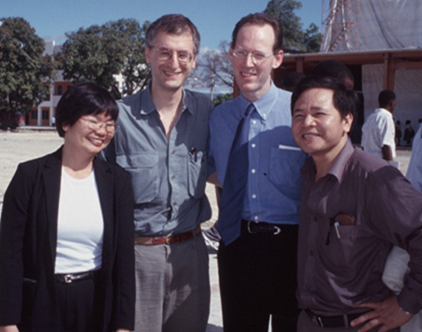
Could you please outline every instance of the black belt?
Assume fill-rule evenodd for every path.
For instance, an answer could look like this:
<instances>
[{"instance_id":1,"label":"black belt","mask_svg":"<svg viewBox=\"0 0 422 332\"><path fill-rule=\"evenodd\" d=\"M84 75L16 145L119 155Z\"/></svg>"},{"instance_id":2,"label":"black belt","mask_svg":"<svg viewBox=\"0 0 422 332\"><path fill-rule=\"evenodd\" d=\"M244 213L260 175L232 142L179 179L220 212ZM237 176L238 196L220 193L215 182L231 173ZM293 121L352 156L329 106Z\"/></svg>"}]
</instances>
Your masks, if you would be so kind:
<instances>
[{"instance_id":1,"label":"black belt","mask_svg":"<svg viewBox=\"0 0 422 332\"><path fill-rule=\"evenodd\" d=\"M249 234L256 234L260 233L277 235L281 233L283 225L276 224L272 224L264 222L246 220L242 220L243 223L246 223L246 228Z\"/></svg>"},{"instance_id":2,"label":"black belt","mask_svg":"<svg viewBox=\"0 0 422 332\"><path fill-rule=\"evenodd\" d=\"M54 278L56 282L67 283L71 283L75 281L79 281L87 279L93 278L94 274L94 271L89 271L87 272L78 273L72 274L56 274L55 273Z\"/></svg>"},{"instance_id":3,"label":"black belt","mask_svg":"<svg viewBox=\"0 0 422 332\"><path fill-rule=\"evenodd\" d=\"M366 312L368 312L368 310L358 313L338 315L336 316L327 316L315 314L312 310L306 309L305 311L306 313L314 324L321 327L329 327L333 328L346 327L351 327L350 324L351 321L357 318Z\"/></svg>"}]
</instances>

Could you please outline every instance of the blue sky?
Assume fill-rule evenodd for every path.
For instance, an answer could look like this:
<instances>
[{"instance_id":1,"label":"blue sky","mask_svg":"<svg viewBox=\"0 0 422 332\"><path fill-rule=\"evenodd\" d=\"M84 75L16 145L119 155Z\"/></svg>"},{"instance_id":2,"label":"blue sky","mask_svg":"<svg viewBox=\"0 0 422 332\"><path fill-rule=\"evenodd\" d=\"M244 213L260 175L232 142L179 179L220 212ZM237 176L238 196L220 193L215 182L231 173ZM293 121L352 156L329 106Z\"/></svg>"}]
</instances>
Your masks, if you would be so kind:
<instances>
[{"instance_id":1,"label":"blue sky","mask_svg":"<svg viewBox=\"0 0 422 332\"><path fill-rule=\"evenodd\" d=\"M65 33L75 31L82 27L86 28L94 24L100 25L106 22L126 18L134 18L142 24L145 20L153 21L164 14L173 13L180 13L190 18L200 31L201 37L201 47L217 48L221 40L230 40L231 33L237 21L242 17L250 13L264 11L269 0L136 0L11 0L4 0L1 6L0 17L22 17L28 21L40 37L50 40L55 39L59 45L65 41ZM301 17L304 28L308 27L311 22L321 26L322 0L300 0L303 6L296 14Z\"/></svg>"}]
</instances>

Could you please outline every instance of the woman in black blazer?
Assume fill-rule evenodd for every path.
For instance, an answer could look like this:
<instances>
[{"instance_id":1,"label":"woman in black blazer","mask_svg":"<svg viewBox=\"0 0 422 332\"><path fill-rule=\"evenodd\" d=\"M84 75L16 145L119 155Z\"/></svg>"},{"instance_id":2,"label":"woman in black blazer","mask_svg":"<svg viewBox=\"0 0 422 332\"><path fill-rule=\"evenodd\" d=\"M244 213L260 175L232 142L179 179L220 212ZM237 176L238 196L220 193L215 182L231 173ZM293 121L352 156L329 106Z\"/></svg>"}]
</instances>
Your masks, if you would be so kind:
<instances>
[{"instance_id":1,"label":"woman in black blazer","mask_svg":"<svg viewBox=\"0 0 422 332\"><path fill-rule=\"evenodd\" d=\"M64 94L57 107L56 126L60 136L64 138L64 144L58 151L43 157L20 164L5 194L0 227L0 332L19 331L61 332L74 331L128 331L133 329L135 293L133 236L133 194L129 175L121 169L96 158L97 154L108 145L114 135L118 109L115 101L107 91L92 83L82 83Z\"/></svg>"}]
</instances>

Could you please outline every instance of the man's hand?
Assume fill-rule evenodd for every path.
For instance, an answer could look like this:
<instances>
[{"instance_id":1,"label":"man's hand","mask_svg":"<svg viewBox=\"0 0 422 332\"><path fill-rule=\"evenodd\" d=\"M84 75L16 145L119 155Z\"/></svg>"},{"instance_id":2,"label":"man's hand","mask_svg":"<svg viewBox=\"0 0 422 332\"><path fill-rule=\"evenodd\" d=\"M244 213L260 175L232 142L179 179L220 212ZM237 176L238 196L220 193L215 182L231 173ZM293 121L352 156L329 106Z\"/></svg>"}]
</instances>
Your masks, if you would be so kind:
<instances>
[{"instance_id":1,"label":"man's hand","mask_svg":"<svg viewBox=\"0 0 422 332\"><path fill-rule=\"evenodd\" d=\"M373 310L362 315L351 322L351 326L354 327L364 323L366 324L357 331L359 332L365 332L370 330L376 326L381 325L379 332L386 332L402 325L409 321L413 316L413 315L405 313L399 306L397 300L396 296L392 296L379 303L363 303L358 307L370 308L374 309Z\"/></svg>"}]
</instances>

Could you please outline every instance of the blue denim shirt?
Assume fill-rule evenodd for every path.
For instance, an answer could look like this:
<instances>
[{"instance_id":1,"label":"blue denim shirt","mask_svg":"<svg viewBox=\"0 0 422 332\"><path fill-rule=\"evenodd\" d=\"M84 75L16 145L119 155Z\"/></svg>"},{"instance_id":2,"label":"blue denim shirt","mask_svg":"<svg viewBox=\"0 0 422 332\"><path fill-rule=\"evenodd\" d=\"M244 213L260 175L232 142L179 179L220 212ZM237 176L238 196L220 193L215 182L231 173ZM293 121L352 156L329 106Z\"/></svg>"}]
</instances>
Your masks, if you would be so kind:
<instances>
[{"instance_id":1,"label":"blue denim shirt","mask_svg":"<svg viewBox=\"0 0 422 332\"><path fill-rule=\"evenodd\" d=\"M180 116L167 139L164 129L148 88L143 91L119 101L119 116L117 123L121 127L116 133L112 142L105 151L106 159L119 165L131 174L135 200L134 215L136 236L165 236L171 233L177 234L193 230L202 222L208 220L211 216L211 209L205 191L207 172L208 127L209 117L212 107L212 101L204 95L184 89L183 107Z\"/></svg>"},{"instance_id":2,"label":"blue denim shirt","mask_svg":"<svg viewBox=\"0 0 422 332\"><path fill-rule=\"evenodd\" d=\"M300 169L305 162L306 156L297 146L292 137L291 130L290 93L277 88L272 83L268 92L262 97L253 103L256 109L251 118L249 125L249 173L247 186L242 217L243 219L282 224L297 224L299 219L299 206L301 195L301 178ZM209 174L216 172L219 182L223 185L230 151L238 123L250 102L241 96L233 100L226 102L214 109L211 115L210 124ZM223 238L234 240L240 233L240 224L238 234L225 234L224 220L218 220L218 228Z\"/></svg>"}]
</instances>

